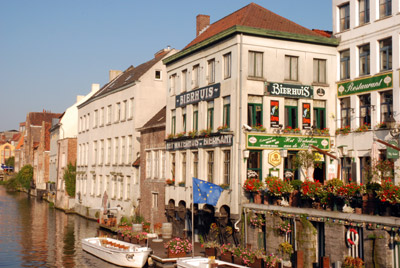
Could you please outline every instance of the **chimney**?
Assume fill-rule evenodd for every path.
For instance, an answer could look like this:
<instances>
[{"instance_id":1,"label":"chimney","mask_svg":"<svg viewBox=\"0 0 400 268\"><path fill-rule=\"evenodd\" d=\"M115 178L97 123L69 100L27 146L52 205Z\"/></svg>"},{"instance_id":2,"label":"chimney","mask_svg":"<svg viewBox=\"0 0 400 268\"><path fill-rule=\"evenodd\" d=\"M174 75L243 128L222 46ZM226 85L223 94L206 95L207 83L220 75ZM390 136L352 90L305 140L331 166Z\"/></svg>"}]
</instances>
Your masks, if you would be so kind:
<instances>
[{"instance_id":1,"label":"chimney","mask_svg":"<svg viewBox=\"0 0 400 268\"><path fill-rule=\"evenodd\" d=\"M93 93L98 91L100 88L100 84L95 84L95 83L91 85L91 92L93 92ZM120 73L122 73L121 71Z\"/></svg>"},{"instance_id":2,"label":"chimney","mask_svg":"<svg viewBox=\"0 0 400 268\"><path fill-rule=\"evenodd\" d=\"M109 73L109 81L111 81L123 72L119 70L110 70Z\"/></svg>"},{"instance_id":3,"label":"chimney","mask_svg":"<svg viewBox=\"0 0 400 268\"><path fill-rule=\"evenodd\" d=\"M200 35L200 34L204 29L210 25L210 16L208 15L204 15L198 14L196 18L196 37Z\"/></svg>"},{"instance_id":4,"label":"chimney","mask_svg":"<svg viewBox=\"0 0 400 268\"><path fill-rule=\"evenodd\" d=\"M80 102L85 96L81 95L77 95L76 99L76 103Z\"/></svg>"}]
</instances>

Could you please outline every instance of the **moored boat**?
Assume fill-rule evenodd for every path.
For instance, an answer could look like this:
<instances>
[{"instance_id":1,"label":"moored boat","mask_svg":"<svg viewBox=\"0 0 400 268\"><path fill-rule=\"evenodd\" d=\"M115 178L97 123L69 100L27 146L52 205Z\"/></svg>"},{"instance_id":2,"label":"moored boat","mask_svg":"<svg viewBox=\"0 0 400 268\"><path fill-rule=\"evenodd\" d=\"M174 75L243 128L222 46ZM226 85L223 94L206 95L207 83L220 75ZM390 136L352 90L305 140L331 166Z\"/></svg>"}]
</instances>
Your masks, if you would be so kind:
<instances>
[{"instance_id":1,"label":"moored boat","mask_svg":"<svg viewBox=\"0 0 400 268\"><path fill-rule=\"evenodd\" d=\"M121 266L127 267L142 268L146 263L148 257L151 252L151 248L134 244L129 243L122 241L110 238L96 237L88 238L82 239L82 249L87 252L108 262Z\"/></svg>"}]
</instances>

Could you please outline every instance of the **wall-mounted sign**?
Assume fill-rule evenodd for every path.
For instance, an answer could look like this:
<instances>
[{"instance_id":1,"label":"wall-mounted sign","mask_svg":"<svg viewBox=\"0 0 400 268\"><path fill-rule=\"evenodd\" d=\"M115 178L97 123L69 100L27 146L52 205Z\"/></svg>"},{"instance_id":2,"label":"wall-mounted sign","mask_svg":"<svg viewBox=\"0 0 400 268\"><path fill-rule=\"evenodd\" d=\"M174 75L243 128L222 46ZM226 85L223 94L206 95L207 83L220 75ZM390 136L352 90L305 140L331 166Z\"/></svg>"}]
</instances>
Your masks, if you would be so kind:
<instances>
[{"instance_id":1,"label":"wall-mounted sign","mask_svg":"<svg viewBox=\"0 0 400 268\"><path fill-rule=\"evenodd\" d=\"M354 94L377 90L380 90L393 87L393 83L392 72L382 74L367 78L341 83L338 84L338 97Z\"/></svg>"},{"instance_id":2,"label":"wall-mounted sign","mask_svg":"<svg viewBox=\"0 0 400 268\"><path fill-rule=\"evenodd\" d=\"M395 149L388 146L387 147L386 154L388 159L398 159L399 157L399 151ZM388 143L397 147L398 147L398 145L397 141L393 140L389 141Z\"/></svg>"},{"instance_id":3,"label":"wall-mounted sign","mask_svg":"<svg viewBox=\"0 0 400 268\"><path fill-rule=\"evenodd\" d=\"M273 127L279 127L279 101L275 100L271 100L271 107L270 122L270 126Z\"/></svg>"},{"instance_id":4,"label":"wall-mounted sign","mask_svg":"<svg viewBox=\"0 0 400 268\"><path fill-rule=\"evenodd\" d=\"M267 95L281 96L295 98L313 98L313 88L312 86L304 85L290 84L286 84L273 82L265 82L266 92Z\"/></svg>"},{"instance_id":5,"label":"wall-mounted sign","mask_svg":"<svg viewBox=\"0 0 400 268\"><path fill-rule=\"evenodd\" d=\"M302 123L303 129L309 129L311 126L311 115L310 117L311 111L311 104L309 103L303 103L302 108L303 108L302 115Z\"/></svg>"},{"instance_id":6,"label":"wall-mounted sign","mask_svg":"<svg viewBox=\"0 0 400 268\"><path fill-rule=\"evenodd\" d=\"M221 135L214 136L208 137L201 137L193 139L189 138L183 140L175 141L166 141L166 150L170 151L173 150L180 150L189 149L204 148L217 147L232 146L233 136L232 134L223 134Z\"/></svg>"},{"instance_id":7,"label":"wall-mounted sign","mask_svg":"<svg viewBox=\"0 0 400 268\"><path fill-rule=\"evenodd\" d=\"M325 95L325 90L322 88L318 88L316 91L317 95L321 97Z\"/></svg>"},{"instance_id":8,"label":"wall-mounted sign","mask_svg":"<svg viewBox=\"0 0 400 268\"><path fill-rule=\"evenodd\" d=\"M282 159L279 151L274 151L268 154L268 163L272 165L273 166L277 166L281 164L281 161Z\"/></svg>"},{"instance_id":9,"label":"wall-mounted sign","mask_svg":"<svg viewBox=\"0 0 400 268\"><path fill-rule=\"evenodd\" d=\"M330 137L323 137L295 136L288 136L284 135L280 136L274 136L269 134L265 134L247 133L247 141L246 145L248 149L260 149L277 150L281 149L292 150L308 150L310 145L313 145L317 147L322 150L330 150Z\"/></svg>"},{"instance_id":10,"label":"wall-mounted sign","mask_svg":"<svg viewBox=\"0 0 400 268\"><path fill-rule=\"evenodd\" d=\"M316 152L314 152L314 161L319 162L324 162L325 160L324 155L320 153Z\"/></svg>"},{"instance_id":11,"label":"wall-mounted sign","mask_svg":"<svg viewBox=\"0 0 400 268\"><path fill-rule=\"evenodd\" d=\"M176 96L176 107L182 107L190 104L197 103L201 101L207 101L212 100L220 96L220 83L219 83L212 85L194 90L189 92L186 92Z\"/></svg>"}]
</instances>

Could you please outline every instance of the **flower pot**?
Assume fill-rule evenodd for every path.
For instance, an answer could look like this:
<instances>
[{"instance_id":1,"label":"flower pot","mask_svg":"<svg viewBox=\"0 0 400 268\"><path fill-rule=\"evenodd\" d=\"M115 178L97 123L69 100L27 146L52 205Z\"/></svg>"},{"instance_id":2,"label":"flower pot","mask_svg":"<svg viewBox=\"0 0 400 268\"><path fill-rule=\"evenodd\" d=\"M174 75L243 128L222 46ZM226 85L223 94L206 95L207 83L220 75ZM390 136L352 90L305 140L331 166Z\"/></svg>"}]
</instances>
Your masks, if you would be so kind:
<instances>
[{"instance_id":1,"label":"flower pot","mask_svg":"<svg viewBox=\"0 0 400 268\"><path fill-rule=\"evenodd\" d=\"M168 258L179 258L186 257L186 252L172 253L168 248Z\"/></svg>"},{"instance_id":2,"label":"flower pot","mask_svg":"<svg viewBox=\"0 0 400 268\"><path fill-rule=\"evenodd\" d=\"M233 258L233 263L235 264L242 265L243 263L243 259L241 257L237 256L234 255Z\"/></svg>"},{"instance_id":3,"label":"flower pot","mask_svg":"<svg viewBox=\"0 0 400 268\"><path fill-rule=\"evenodd\" d=\"M232 258L232 253L230 252L223 252L225 253L221 253L221 260L223 261L232 263L233 259Z\"/></svg>"},{"instance_id":4,"label":"flower pot","mask_svg":"<svg viewBox=\"0 0 400 268\"><path fill-rule=\"evenodd\" d=\"M363 201L362 208L363 214L374 215L376 208L376 201L373 193L368 193L364 195L363 195L362 199Z\"/></svg>"},{"instance_id":5,"label":"flower pot","mask_svg":"<svg viewBox=\"0 0 400 268\"><path fill-rule=\"evenodd\" d=\"M256 257L253 263L249 263L251 264L249 266L253 268L262 268L263 266L263 259L257 258Z\"/></svg>"},{"instance_id":6,"label":"flower pot","mask_svg":"<svg viewBox=\"0 0 400 268\"><path fill-rule=\"evenodd\" d=\"M298 190L295 190L290 194L289 199L289 205L292 207L298 207L300 203L300 192Z\"/></svg>"},{"instance_id":7,"label":"flower pot","mask_svg":"<svg viewBox=\"0 0 400 268\"><path fill-rule=\"evenodd\" d=\"M138 244L144 246L147 244L147 239L142 239L138 241Z\"/></svg>"},{"instance_id":8,"label":"flower pot","mask_svg":"<svg viewBox=\"0 0 400 268\"><path fill-rule=\"evenodd\" d=\"M262 197L261 193L253 193L253 199L255 204L262 204Z\"/></svg>"},{"instance_id":9,"label":"flower pot","mask_svg":"<svg viewBox=\"0 0 400 268\"><path fill-rule=\"evenodd\" d=\"M129 242L131 242L131 238L127 236L124 236L123 241L131 243Z\"/></svg>"},{"instance_id":10,"label":"flower pot","mask_svg":"<svg viewBox=\"0 0 400 268\"><path fill-rule=\"evenodd\" d=\"M205 254L207 257L210 256L217 256L217 249L215 248L205 248Z\"/></svg>"},{"instance_id":11,"label":"flower pot","mask_svg":"<svg viewBox=\"0 0 400 268\"><path fill-rule=\"evenodd\" d=\"M140 243L139 242L137 238L136 237L132 237L131 239L131 243L136 244Z\"/></svg>"}]
</instances>

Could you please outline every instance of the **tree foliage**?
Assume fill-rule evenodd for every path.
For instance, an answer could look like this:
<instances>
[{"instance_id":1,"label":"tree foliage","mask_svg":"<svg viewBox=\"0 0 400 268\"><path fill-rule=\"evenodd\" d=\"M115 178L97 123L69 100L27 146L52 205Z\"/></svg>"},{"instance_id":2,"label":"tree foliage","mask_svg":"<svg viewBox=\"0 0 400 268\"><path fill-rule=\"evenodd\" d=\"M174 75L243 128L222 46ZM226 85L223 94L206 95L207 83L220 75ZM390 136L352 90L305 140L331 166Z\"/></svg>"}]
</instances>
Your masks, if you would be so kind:
<instances>
[{"instance_id":1,"label":"tree foliage","mask_svg":"<svg viewBox=\"0 0 400 268\"><path fill-rule=\"evenodd\" d=\"M64 171L64 179L66 190L68 195L72 197L75 197L76 185L76 165L69 163Z\"/></svg>"},{"instance_id":2,"label":"tree foliage","mask_svg":"<svg viewBox=\"0 0 400 268\"><path fill-rule=\"evenodd\" d=\"M33 167L30 165L26 165L21 168L21 170L17 173L16 177L17 181L21 187L22 187L28 190L31 186L31 182L33 181Z\"/></svg>"},{"instance_id":3,"label":"tree foliage","mask_svg":"<svg viewBox=\"0 0 400 268\"><path fill-rule=\"evenodd\" d=\"M7 158L5 162L5 165L9 167L14 167L15 160L14 156Z\"/></svg>"}]
</instances>

